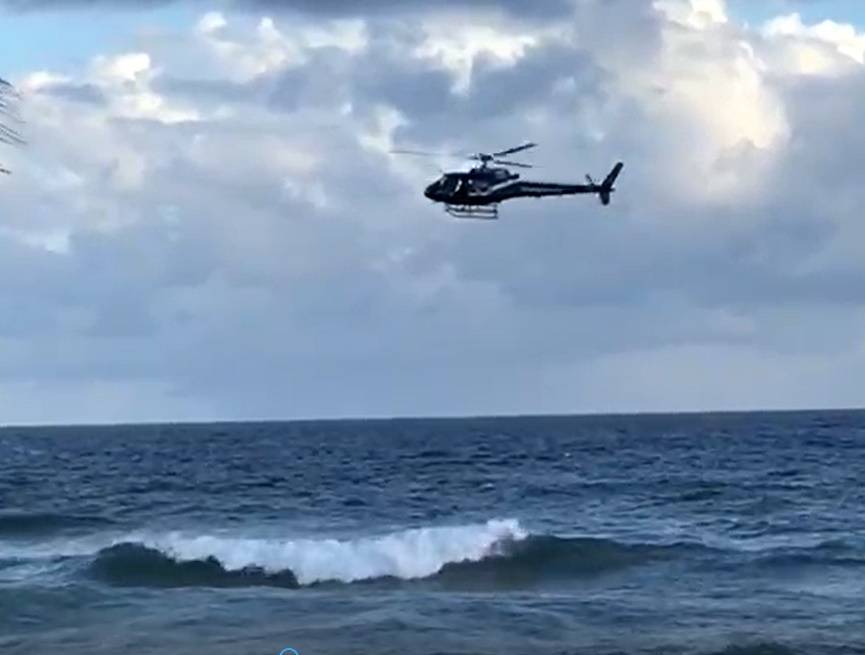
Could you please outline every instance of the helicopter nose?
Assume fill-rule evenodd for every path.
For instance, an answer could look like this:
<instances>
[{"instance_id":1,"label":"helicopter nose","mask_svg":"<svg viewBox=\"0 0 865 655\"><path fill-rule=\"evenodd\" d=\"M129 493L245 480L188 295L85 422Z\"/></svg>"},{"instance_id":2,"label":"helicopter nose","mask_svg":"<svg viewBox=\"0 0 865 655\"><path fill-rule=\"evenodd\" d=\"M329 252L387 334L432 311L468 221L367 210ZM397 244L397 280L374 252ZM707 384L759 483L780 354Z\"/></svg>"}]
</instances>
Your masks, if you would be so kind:
<instances>
[{"instance_id":1,"label":"helicopter nose","mask_svg":"<svg viewBox=\"0 0 865 655\"><path fill-rule=\"evenodd\" d=\"M429 199L434 199L434 192L432 188L432 184L424 190L424 196Z\"/></svg>"}]
</instances>

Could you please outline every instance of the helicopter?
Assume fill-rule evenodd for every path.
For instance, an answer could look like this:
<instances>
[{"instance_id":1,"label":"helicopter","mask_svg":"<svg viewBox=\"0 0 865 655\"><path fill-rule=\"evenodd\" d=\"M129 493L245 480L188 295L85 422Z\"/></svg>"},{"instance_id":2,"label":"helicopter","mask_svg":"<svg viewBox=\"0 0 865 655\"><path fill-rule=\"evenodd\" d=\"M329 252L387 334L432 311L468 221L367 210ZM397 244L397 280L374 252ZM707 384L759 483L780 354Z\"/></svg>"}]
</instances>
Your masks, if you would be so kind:
<instances>
[{"instance_id":1,"label":"helicopter","mask_svg":"<svg viewBox=\"0 0 865 655\"><path fill-rule=\"evenodd\" d=\"M523 168L533 168L531 164L501 159L506 156L536 147L537 143L529 142L518 146L491 153L477 153L465 157L481 163L466 172L443 172L441 177L426 187L423 195L432 201L443 203L447 213L458 218L483 219L498 219L498 206L501 202L515 198L556 196L586 194L597 194L602 204L609 205L615 184L624 164L619 161L599 185L590 175L586 175L587 184L564 184L521 180L519 174L510 171L508 167ZM406 154L426 156L440 156L440 153L409 150L390 150L394 154Z\"/></svg>"}]
</instances>

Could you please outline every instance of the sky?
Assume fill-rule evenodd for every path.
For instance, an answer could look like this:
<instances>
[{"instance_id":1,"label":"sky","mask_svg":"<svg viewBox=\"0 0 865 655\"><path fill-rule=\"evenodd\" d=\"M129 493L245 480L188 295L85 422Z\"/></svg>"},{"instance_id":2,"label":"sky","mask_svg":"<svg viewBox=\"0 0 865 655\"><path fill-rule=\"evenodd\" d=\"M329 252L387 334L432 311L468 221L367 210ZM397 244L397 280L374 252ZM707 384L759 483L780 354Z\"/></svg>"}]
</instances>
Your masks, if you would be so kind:
<instances>
[{"instance_id":1,"label":"sky","mask_svg":"<svg viewBox=\"0 0 865 655\"><path fill-rule=\"evenodd\" d=\"M854 0L618 0L476 1L229 0L210 2L89 2L85 0L0 0L0 75L16 84L26 147L0 146L0 163L14 170L0 184L0 424L14 424L823 408L865 406L865 187L860 182L865 150L860 108L865 100L865 5ZM465 162L395 156L389 149L488 151L528 141L541 144L520 156L537 167L523 176L564 182L605 175L618 159L626 163L610 207L590 197L516 200L503 205L496 223L452 220L421 193L442 169L465 167Z\"/></svg>"}]
</instances>

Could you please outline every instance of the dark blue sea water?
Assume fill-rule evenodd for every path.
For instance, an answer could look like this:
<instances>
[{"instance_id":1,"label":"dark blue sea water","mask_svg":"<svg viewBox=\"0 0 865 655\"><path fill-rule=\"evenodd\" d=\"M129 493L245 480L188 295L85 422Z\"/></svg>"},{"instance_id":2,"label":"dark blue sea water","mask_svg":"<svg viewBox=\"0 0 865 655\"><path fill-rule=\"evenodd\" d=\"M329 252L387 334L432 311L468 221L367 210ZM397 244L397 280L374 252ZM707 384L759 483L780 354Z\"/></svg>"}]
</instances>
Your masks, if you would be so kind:
<instances>
[{"instance_id":1,"label":"dark blue sea water","mask_svg":"<svg viewBox=\"0 0 865 655\"><path fill-rule=\"evenodd\" d=\"M718 654L865 653L865 413L821 413L420 420L7 429L0 432L0 652L10 655L77 654L275 655L288 646L304 655L461 653Z\"/></svg>"}]
</instances>

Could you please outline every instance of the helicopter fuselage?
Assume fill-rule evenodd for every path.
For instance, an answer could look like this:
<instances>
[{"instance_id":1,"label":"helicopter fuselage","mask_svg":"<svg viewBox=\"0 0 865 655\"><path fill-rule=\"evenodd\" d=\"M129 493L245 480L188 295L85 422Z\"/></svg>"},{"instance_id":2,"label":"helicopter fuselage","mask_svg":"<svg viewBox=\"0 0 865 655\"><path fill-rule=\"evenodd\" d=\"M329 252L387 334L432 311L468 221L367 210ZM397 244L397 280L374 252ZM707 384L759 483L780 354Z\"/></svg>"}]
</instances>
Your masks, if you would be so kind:
<instances>
[{"instance_id":1,"label":"helicopter fuselage","mask_svg":"<svg viewBox=\"0 0 865 655\"><path fill-rule=\"evenodd\" d=\"M586 194L599 194L604 204L609 203L609 194L613 191L612 184L621 167L619 165L601 185L590 180L588 184L564 184L521 180L519 174L513 173L505 168L487 167L483 166L466 172L450 172L444 174L425 189L424 194L430 200L443 203L449 208L464 208L494 205L506 200L523 197L541 197Z\"/></svg>"}]
</instances>

